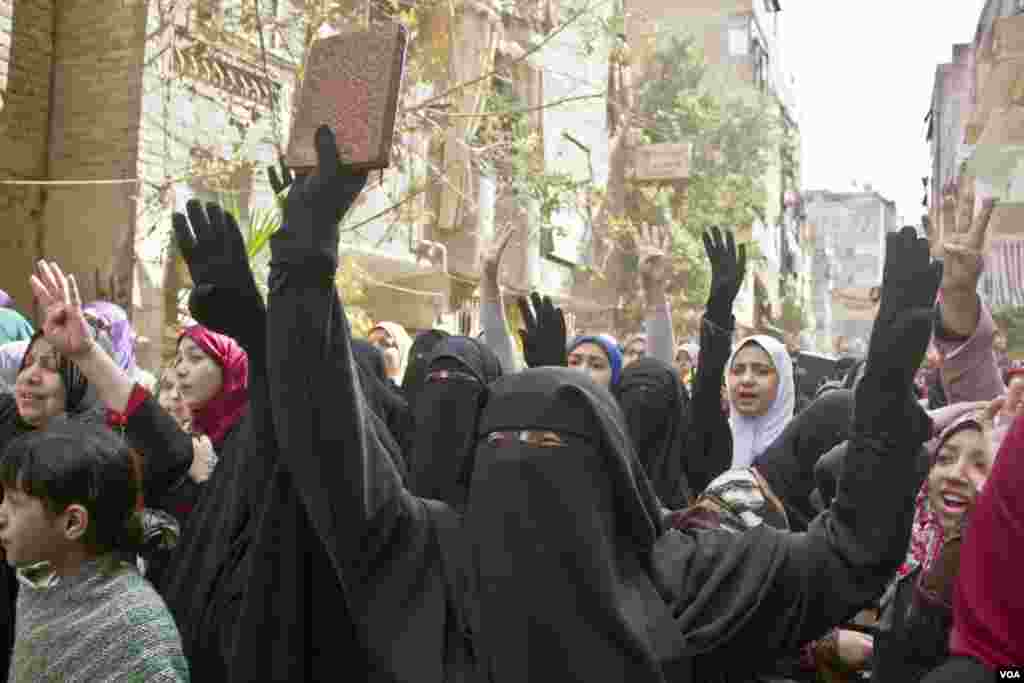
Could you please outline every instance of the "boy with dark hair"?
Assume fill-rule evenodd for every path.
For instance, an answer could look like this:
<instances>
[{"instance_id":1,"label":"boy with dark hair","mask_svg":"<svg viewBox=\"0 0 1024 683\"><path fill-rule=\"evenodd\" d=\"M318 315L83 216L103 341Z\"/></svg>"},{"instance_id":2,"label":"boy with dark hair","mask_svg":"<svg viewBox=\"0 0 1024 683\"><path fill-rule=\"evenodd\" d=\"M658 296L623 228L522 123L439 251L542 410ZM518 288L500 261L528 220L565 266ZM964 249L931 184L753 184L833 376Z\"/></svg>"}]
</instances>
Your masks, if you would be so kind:
<instances>
[{"instance_id":1,"label":"boy with dark hair","mask_svg":"<svg viewBox=\"0 0 1024 683\"><path fill-rule=\"evenodd\" d=\"M139 468L126 444L114 433L100 425L58 419L45 428L10 442L0 462L3 499L0 505L0 540L8 563L16 570L20 586L16 610L15 640L9 682L50 680L71 681L121 680L144 681L189 681L189 675L176 625L162 600L131 563L123 560L139 547L142 533L137 507L140 486Z\"/></svg>"}]
</instances>

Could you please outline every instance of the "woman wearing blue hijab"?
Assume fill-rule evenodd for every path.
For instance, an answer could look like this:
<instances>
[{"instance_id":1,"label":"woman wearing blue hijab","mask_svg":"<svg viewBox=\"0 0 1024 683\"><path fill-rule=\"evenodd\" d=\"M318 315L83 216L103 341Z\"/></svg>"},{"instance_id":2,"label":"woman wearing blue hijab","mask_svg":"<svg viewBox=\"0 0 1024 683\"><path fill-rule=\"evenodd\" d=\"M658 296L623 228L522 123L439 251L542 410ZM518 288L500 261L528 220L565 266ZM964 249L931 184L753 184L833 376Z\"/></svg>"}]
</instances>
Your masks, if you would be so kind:
<instances>
[{"instance_id":1,"label":"woman wearing blue hijab","mask_svg":"<svg viewBox=\"0 0 1024 683\"><path fill-rule=\"evenodd\" d=\"M568 367L586 372L598 384L610 390L618 384L621 375L623 364L623 353L617 341L609 335L583 335L575 338L569 346L568 353Z\"/></svg>"}]
</instances>

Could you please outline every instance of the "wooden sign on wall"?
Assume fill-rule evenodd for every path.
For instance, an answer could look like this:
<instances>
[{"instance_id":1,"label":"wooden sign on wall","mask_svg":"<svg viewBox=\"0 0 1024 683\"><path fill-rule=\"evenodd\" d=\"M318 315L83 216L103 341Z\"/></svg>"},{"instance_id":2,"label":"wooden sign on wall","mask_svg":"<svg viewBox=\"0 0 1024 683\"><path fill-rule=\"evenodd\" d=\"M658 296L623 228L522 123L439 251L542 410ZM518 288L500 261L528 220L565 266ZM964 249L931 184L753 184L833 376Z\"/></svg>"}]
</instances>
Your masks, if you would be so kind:
<instances>
[{"instance_id":1,"label":"wooden sign on wall","mask_svg":"<svg viewBox=\"0 0 1024 683\"><path fill-rule=\"evenodd\" d=\"M645 145L636 148L634 154L635 180L650 182L684 180L688 178L690 174L692 143L670 143L668 144Z\"/></svg>"}]
</instances>

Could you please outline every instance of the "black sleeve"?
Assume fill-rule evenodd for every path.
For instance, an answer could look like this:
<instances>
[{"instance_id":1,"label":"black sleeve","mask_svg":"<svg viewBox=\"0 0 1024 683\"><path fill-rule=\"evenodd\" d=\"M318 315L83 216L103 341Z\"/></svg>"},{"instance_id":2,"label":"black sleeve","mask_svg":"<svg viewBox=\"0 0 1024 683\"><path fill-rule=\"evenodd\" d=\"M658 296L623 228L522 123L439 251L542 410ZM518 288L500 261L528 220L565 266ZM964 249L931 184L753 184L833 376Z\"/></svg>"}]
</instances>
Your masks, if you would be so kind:
<instances>
[{"instance_id":1,"label":"black sleeve","mask_svg":"<svg viewBox=\"0 0 1024 683\"><path fill-rule=\"evenodd\" d=\"M282 466L288 470L314 527L335 566L358 574L383 551L400 519L412 516L406 508L412 505L389 454L379 440L359 382L359 376L350 346L350 329L331 274L316 275L311 268L280 266L271 269L268 313L267 368L270 399Z\"/></svg>"},{"instance_id":2,"label":"black sleeve","mask_svg":"<svg viewBox=\"0 0 1024 683\"><path fill-rule=\"evenodd\" d=\"M702 322L698 369L691 402L689 425L685 454L685 475L694 494L699 494L718 476L731 467L733 447L731 430L727 417L722 409L721 394L725 368L731 352L731 338L733 330L721 327L705 317Z\"/></svg>"},{"instance_id":3,"label":"black sleeve","mask_svg":"<svg viewBox=\"0 0 1024 683\"><path fill-rule=\"evenodd\" d=\"M656 561L675 591L675 617L688 642L709 660L707 665L755 672L842 622L877 598L903 559L907 545L914 507L917 452L923 442L922 431L907 427L913 435L896 444L883 443L863 434L851 437L847 460L832 507L813 521L806 533L791 533L760 526L740 536L711 531L682 534L671 529L659 546Z\"/></svg>"},{"instance_id":4,"label":"black sleeve","mask_svg":"<svg viewBox=\"0 0 1024 683\"><path fill-rule=\"evenodd\" d=\"M143 457L143 484L145 500L159 505L186 477L193 460L193 438L181 428L171 415L162 408L154 397L148 395L134 412L129 416L125 425L124 434L128 444Z\"/></svg>"}]
</instances>

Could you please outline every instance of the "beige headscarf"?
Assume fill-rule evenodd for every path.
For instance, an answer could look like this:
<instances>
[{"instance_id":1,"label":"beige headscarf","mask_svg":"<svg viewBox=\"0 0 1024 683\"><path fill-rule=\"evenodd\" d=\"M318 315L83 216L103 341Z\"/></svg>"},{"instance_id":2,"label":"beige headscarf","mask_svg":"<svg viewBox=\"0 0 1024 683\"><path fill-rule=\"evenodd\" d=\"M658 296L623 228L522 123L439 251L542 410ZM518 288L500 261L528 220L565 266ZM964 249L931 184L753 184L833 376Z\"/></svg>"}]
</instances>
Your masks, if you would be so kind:
<instances>
[{"instance_id":1,"label":"beige headscarf","mask_svg":"<svg viewBox=\"0 0 1024 683\"><path fill-rule=\"evenodd\" d=\"M375 330L380 329L385 331L394 341L397 346L399 354L399 372L395 380L396 384L401 384L404 378L408 360L408 355L412 345L412 339L403 326L398 323L387 321L377 323L370 331L371 333Z\"/></svg>"}]
</instances>

